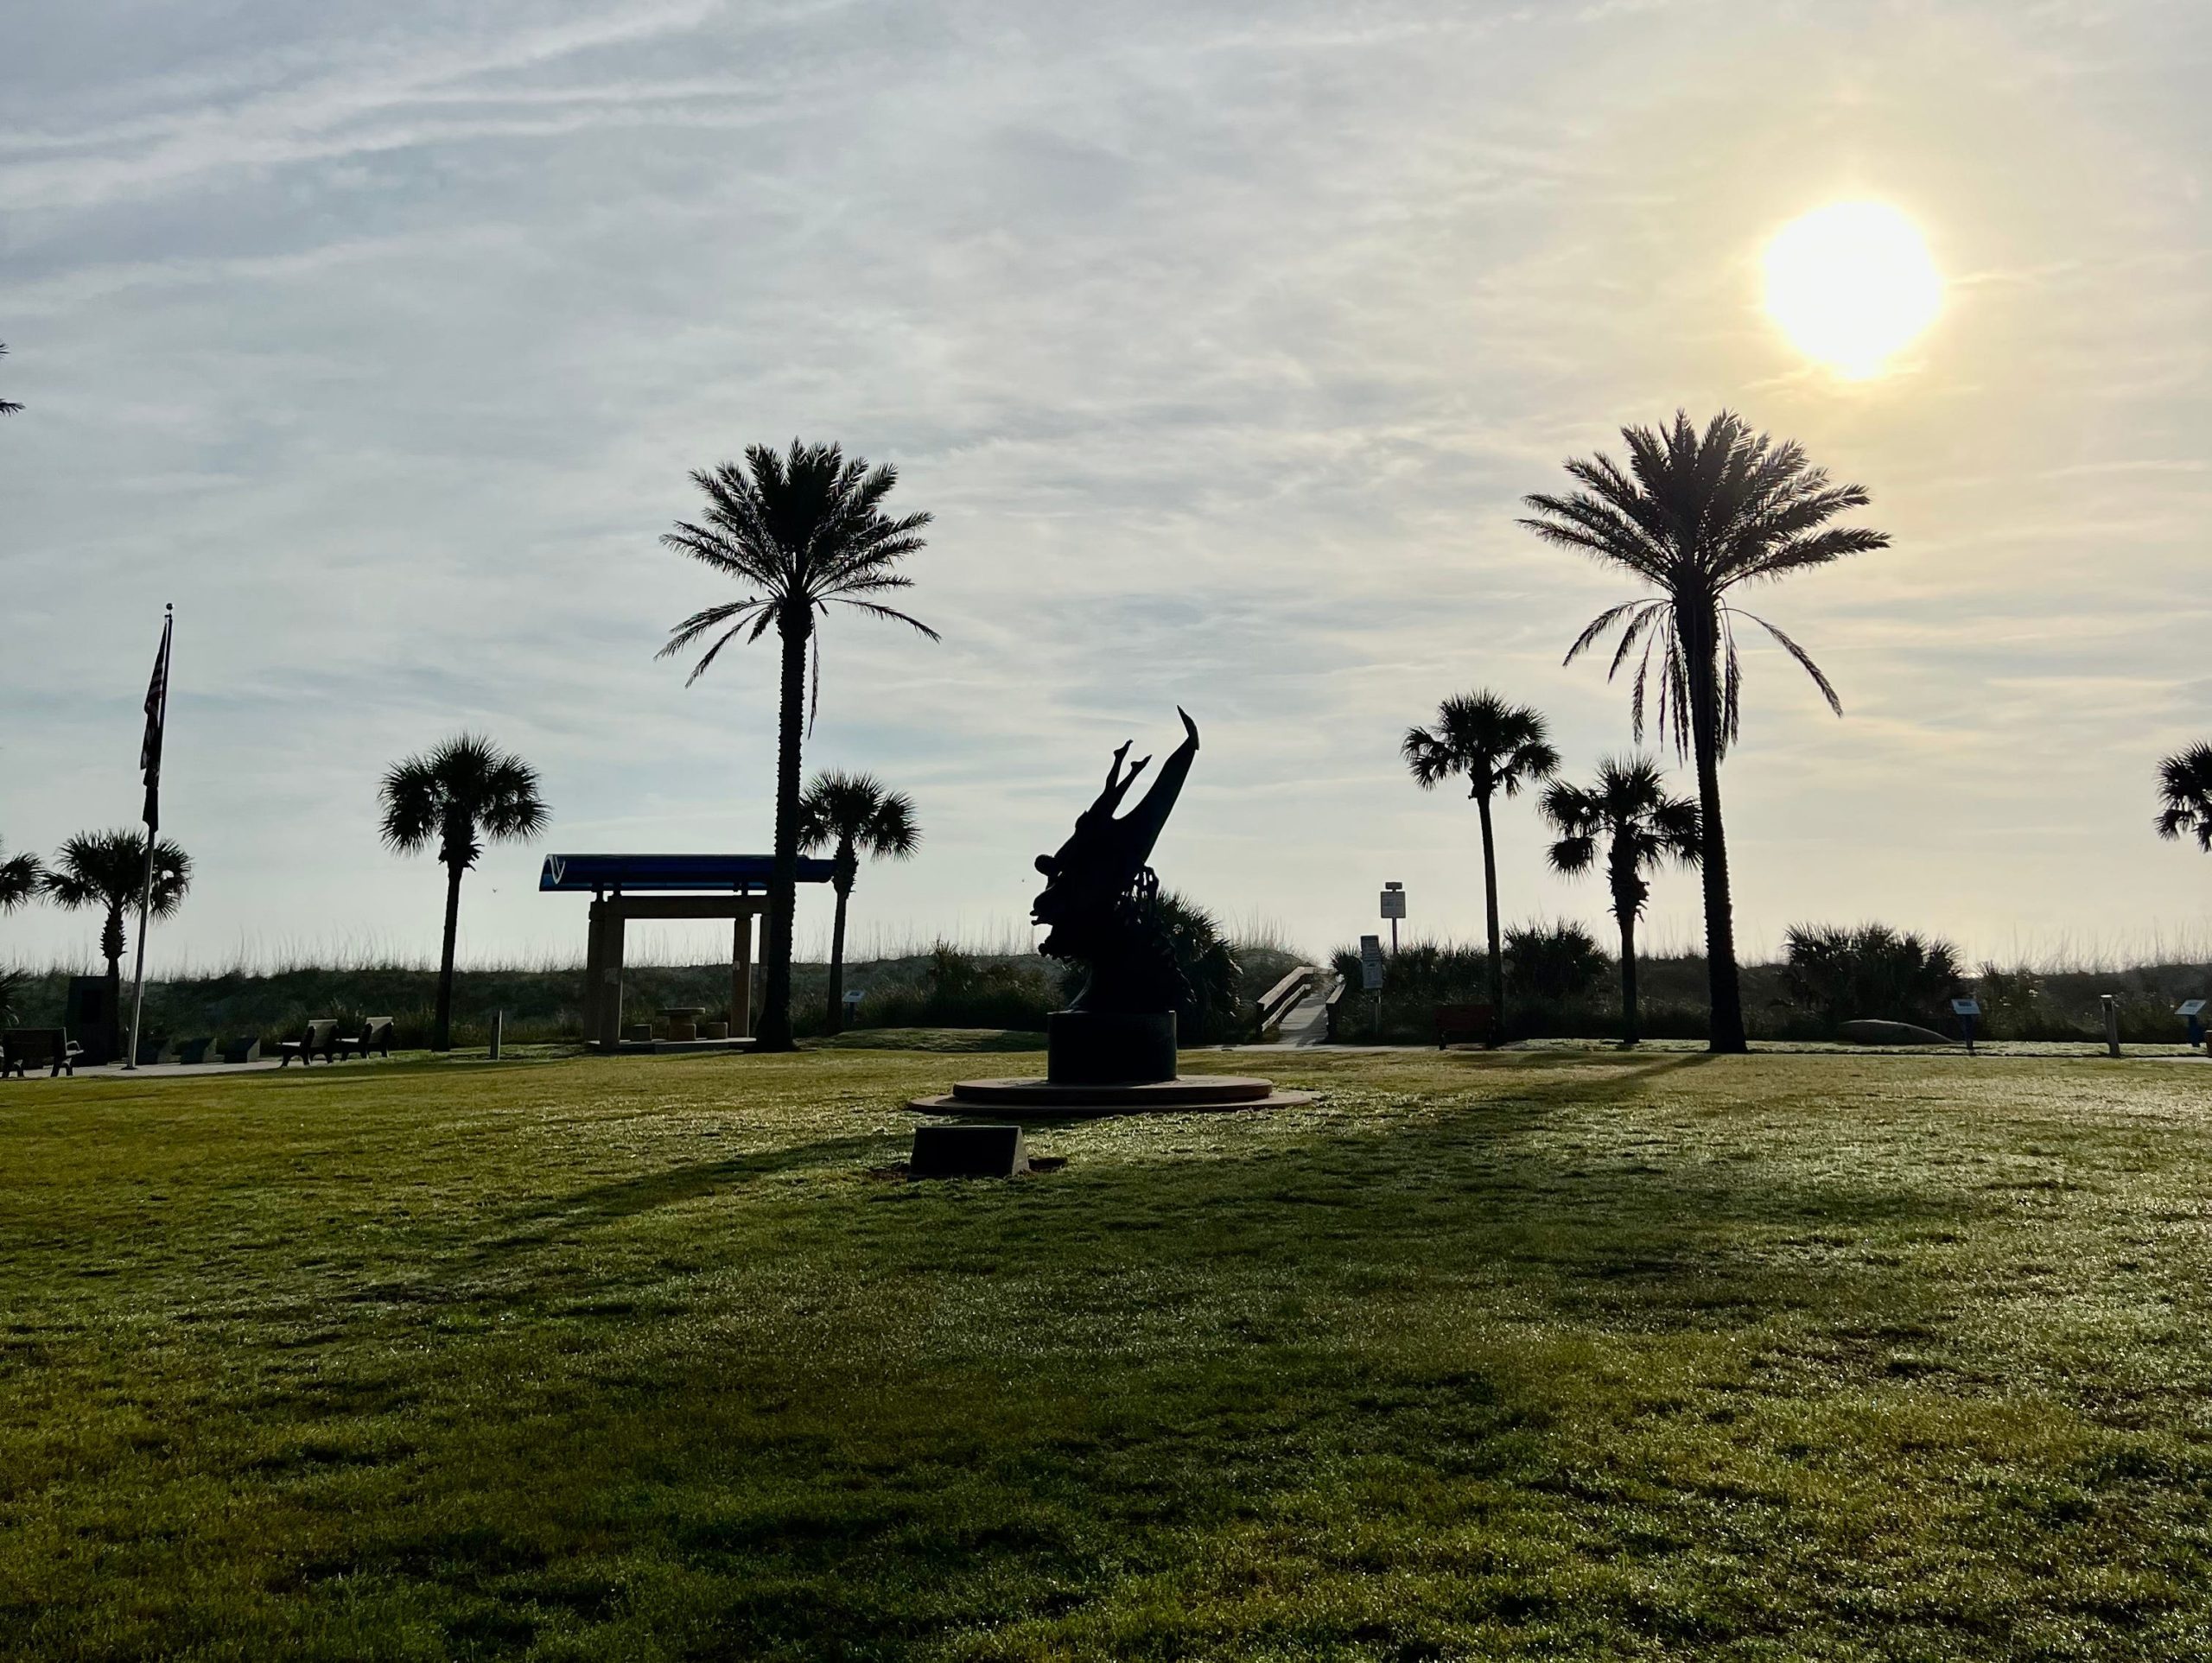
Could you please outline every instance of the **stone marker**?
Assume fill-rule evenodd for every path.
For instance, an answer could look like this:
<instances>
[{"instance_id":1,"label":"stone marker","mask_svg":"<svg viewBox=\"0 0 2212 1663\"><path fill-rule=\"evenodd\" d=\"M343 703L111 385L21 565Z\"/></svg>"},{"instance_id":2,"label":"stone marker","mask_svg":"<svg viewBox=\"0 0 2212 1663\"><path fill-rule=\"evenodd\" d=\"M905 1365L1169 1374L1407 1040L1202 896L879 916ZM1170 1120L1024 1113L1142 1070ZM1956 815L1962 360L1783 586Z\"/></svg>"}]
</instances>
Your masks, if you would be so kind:
<instances>
[{"instance_id":1,"label":"stone marker","mask_svg":"<svg viewBox=\"0 0 2212 1663\"><path fill-rule=\"evenodd\" d=\"M936 1124L916 1127L909 1166L910 1175L918 1177L1006 1177L1030 1171L1021 1128L1013 1125Z\"/></svg>"}]
</instances>

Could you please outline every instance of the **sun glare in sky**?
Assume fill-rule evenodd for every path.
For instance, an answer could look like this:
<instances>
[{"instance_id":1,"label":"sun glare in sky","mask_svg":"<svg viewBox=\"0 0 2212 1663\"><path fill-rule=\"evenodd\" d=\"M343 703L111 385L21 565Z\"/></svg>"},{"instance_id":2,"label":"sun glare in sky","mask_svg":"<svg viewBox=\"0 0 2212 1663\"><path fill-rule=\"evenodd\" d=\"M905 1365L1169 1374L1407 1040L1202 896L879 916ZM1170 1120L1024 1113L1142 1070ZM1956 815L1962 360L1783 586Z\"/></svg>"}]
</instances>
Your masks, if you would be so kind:
<instances>
[{"instance_id":1,"label":"sun glare in sky","mask_svg":"<svg viewBox=\"0 0 2212 1663\"><path fill-rule=\"evenodd\" d=\"M1919 232L1904 214L1885 204L1856 200L1822 206L1786 225L1768 244L1764 257L1765 309L1798 348L1849 379L1862 379L1880 374L1893 354L1927 328L1940 308L1943 284Z\"/></svg>"}]
</instances>

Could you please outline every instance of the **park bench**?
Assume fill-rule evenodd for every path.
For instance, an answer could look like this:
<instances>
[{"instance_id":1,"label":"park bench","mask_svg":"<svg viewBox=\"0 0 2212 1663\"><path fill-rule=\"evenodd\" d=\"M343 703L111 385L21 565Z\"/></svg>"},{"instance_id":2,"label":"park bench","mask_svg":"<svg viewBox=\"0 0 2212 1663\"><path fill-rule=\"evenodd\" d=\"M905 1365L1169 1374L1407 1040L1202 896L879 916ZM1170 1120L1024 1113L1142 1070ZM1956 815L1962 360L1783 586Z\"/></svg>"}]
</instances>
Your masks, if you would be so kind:
<instances>
[{"instance_id":1,"label":"park bench","mask_svg":"<svg viewBox=\"0 0 2212 1663\"><path fill-rule=\"evenodd\" d=\"M26 1078L28 1067L48 1067L51 1078L67 1072L73 1077L75 1064L82 1055L82 1048L68 1038L65 1031L59 1028L10 1028L0 1033L0 1078L10 1073Z\"/></svg>"},{"instance_id":2,"label":"park bench","mask_svg":"<svg viewBox=\"0 0 2212 1663\"><path fill-rule=\"evenodd\" d=\"M334 1019L319 1019L309 1020L298 1038L282 1041L280 1044L280 1070L296 1057L306 1066L310 1066L315 1057L320 1054L327 1063L334 1062L337 1021Z\"/></svg>"},{"instance_id":3,"label":"park bench","mask_svg":"<svg viewBox=\"0 0 2212 1663\"><path fill-rule=\"evenodd\" d=\"M184 1038L177 1043L175 1060L180 1063L195 1065L204 1063L210 1050L214 1046L215 1041L213 1036Z\"/></svg>"},{"instance_id":4,"label":"park bench","mask_svg":"<svg viewBox=\"0 0 2212 1663\"><path fill-rule=\"evenodd\" d=\"M390 1016L363 1018L360 1034L338 1037L334 1041L335 1055L340 1061L355 1054L365 1059L373 1051L388 1057L391 1053L394 1021Z\"/></svg>"},{"instance_id":5,"label":"park bench","mask_svg":"<svg viewBox=\"0 0 2212 1663\"><path fill-rule=\"evenodd\" d=\"M1488 1044L1495 1038L1495 1012L1488 1003L1468 1003L1438 1006L1433 1012L1438 1049L1445 1049L1456 1035L1461 1039Z\"/></svg>"}]
</instances>

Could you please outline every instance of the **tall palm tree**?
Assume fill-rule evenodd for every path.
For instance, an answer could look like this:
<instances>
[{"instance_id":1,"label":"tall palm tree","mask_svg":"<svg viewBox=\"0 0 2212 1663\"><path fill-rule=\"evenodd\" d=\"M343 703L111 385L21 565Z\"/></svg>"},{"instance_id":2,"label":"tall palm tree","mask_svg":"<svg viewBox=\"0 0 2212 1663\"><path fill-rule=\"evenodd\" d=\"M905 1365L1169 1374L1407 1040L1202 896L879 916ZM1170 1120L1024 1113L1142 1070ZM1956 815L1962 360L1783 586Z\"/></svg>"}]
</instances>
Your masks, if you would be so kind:
<instances>
[{"instance_id":1,"label":"tall palm tree","mask_svg":"<svg viewBox=\"0 0 2212 1663\"><path fill-rule=\"evenodd\" d=\"M149 899L151 917L168 917L176 911L190 885L190 859L169 839L158 839L155 844L150 896L144 891L148 849L143 832L134 828L79 834L66 841L41 879L48 896L64 909L99 908L105 911L99 946L106 964L109 1056L121 1054L119 965L126 946L124 914L139 911L143 898Z\"/></svg>"},{"instance_id":2,"label":"tall palm tree","mask_svg":"<svg viewBox=\"0 0 2212 1663\"><path fill-rule=\"evenodd\" d=\"M452 998L460 894L463 874L477 861L486 842L530 841L543 832L550 813L538 795L538 776L527 763L478 736L462 733L429 752L406 758L390 767L380 784L381 840L397 854L415 854L436 842L438 860L448 868L448 888L431 1049L441 1052L450 1049Z\"/></svg>"},{"instance_id":3,"label":"tall palm tree","mask_svg":"<svg viewBox=\"0 0 2212 1663\"><path fill-rule=\"evenodd\" d=\"M830 771L817 774L810 783L799 805L799 850L810 854L833 849L835 905L829 985L828 1031L835 1035L842 1030L844 949L848 903L856 879L860 855L904 860L911 857L921 841L912 800L906 794L890 790L870 775Z\"/></svg>"},{"instance_id":4,"label":"tall palm tree","mask_svg":"<svg viewBox=\"0 0 2212 1663\"><path fill-rule=\"evenodd\" d=\"M764 1007L757 1042L762 1050L791 1050L791 959L800 819L803 714L811 720L806 687L808 648L815 646L814 703L819 703L818 619L832 600L911 627L932 641L940 638L930 627L871 597L912 587L897 562L925 546L919 533L932 519L926 512L891 518L881 507L898 479L892 466L870 469L863 458L846 459L837 444L805 446L795 439L786 456L765 445L748 447L744 464L728 463L690 475L709 501L702 523L681 522L661 541L744 584L745 598L702 609L675 626L658 657L675 656L710 634L714 638L686 681L696 682L732 640L758 641L772 626L779 634L780 665L777 790Z\"/></svg>"},{"instance_id":5,"label":"tall palm tree","mask_svg":"<svg viewBox=\"0 0 2212 1663\"><path fill-rule=\"evenodd\" d=\"M12 911L28 903L42 888L44 872L36 857L26 853L0 859L0 915Z\"/></svg>"},{"instance_id":6,"label":"tall palm tree","mask_svg":"<svg viewBox=\"0 0 2212 1663\"><path fill-rule=\"evenodd\" d=\"M1532 708L1512 705L1493 692L1484 690L1442 701L1433 726L1409 729L1402 744L1402 753L1417 784L1426 790L1452 777L1465 777L1478 812L1483 849L1491 1001L1494 1022L1502 1026L1504 1012L1502 943L1491 805L1494 796L1516 797L1524 786L1556 771L1560 757L1548 743L1545 720Z\"/></svg>"},{"instance_id":7,"label":"tall palm tree","mask_svg":"<svg viewBox=\"0 0 2212 1663\"><path fill-rule=\"evenodd\" d=\"M1624 1047L1639 1042L1635 931L1650 891L1644 873L1672 860L1692 864L1699 858L1700 815L1695 801L1671 794L1656 762L1636 757L1603 760L1595 781L1586 788L1557 781L1545 791L1541 809L1560 835L1548 852L1552 866L1565 874L1586 872L1599 863L1602 853L1618 925Z\"/></svg>"},{"instance_id":8,"label":"tall palm tree","mask_svg":"<svg viewBox=\"0 0 2212 1663\"><path fill-rule=\"evenodd\" d=\"M2161 761L2159 767L2162 808L2154 822L2160 836L2172 840L2193 834L2202 849L2212 854L2212 743L2200 743Z\"/></svg>"},{"instance_id":9,"label":"tall palm tree","mask_svg":"<svg viewBox=\"0 0 2212 1663\"><path fill-rule=\"evenodd\" d=\"M1643 580L1655 593L1605 611L1581 632L1566 656L1568 663L1615 629L1620 632L1608 679L1643 645L1634 679L1631 708L1636 737L1643 736L1652 652L1659 651L1657 727L1695 762L1701 818L1701 860L1711 1004L1710 1050L1746 1050L1718 767L1738 731L1741 679L1732 622L1740 618L1764 629L1805 670L1839 716L1842 705L1825 675L1795 641L1766 620L1730 604L1741 585L1775 579L1889 545L1885 533L1827 523L1871 500L1863 486L1834 485L1795 442L1777 442L1724 409L1700 433L1681 410L1664 432L1637 426L1621 429L1630 454L1626 471L1605 454L1567 461L1565 470L1581 488L1566 495L1533 494L1523 499L1535 515L1519 523L1548 542L1586 553Z\"/></svg>"}]
</instances>

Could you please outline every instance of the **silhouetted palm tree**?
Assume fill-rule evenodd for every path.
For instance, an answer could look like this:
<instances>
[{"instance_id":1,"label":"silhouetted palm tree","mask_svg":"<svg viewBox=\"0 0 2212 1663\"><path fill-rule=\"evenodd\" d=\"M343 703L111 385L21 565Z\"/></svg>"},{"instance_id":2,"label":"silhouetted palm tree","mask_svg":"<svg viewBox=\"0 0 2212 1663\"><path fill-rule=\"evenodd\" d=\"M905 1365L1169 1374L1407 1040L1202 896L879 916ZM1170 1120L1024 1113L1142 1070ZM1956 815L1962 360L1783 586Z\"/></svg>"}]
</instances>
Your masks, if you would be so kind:
<instances>
[{"instance_id":1,"label":"silhouetted palm tree","mask_svg":"<svg viewBox=\"0 0 2212 1663\"><path fill-rule=\"evenodd\" d=\"M925 512L891 519L880 508L898 478L889 465L871 470L863 458L847 460L836 444L806 446L794 439L787 457L766 446L748 447L743 467L731 462L690 476L709 499L703 524L681 522L662 542L740 581L751 591L744 599L702 609L675 626L658 657L670 657L714 633L686 682L696 681L726 645L741 635L751 643L774 627L781 649L776 809L765 994L757 1046L766 1050L791 1050L791 959L800 815L803 723L808 646L831 600L908 625L933 641L937 632L903 613L866 597L912 587L896 562L925 545L918 533L931 521ZM819 655L817 643L813 692L818 703Z\"/></svg>"},{"instance_id":2,"label":"silhouetted palm tree","mask_svg":"<svg viewBox=\"0 0 2212 1663\"><path fill-rule=\"evenodd\" d=\"M833 850L835 906L829 986L828 1031L835 1035L842 1030L844 948L848 904L861 855L903 860L911 857L921 841L910 797L889 790L870 775L829 771L815 776L800 803L799 848L805 853Z\"/></svg>"},{"instance_id":3,"label":"silhouetted palm tree","mask_svg":"<svg viewBox=\"0 0 2212 1663\"><path fill-rule=\"evenodd\" d=\"M550 816L538 795L538 777L528 764L480 737L463 733L427 753L406 758L390 767L380 786L382 841L397 854L415 854L436 842L438 860L448 868L448 889L431 1050L450 1050L452 998L460 894L463 874L476 862L486 842L531 841L542 832Z\"/></svg>"},{"instance_id":4,"label":"silhouetted palm tree","mask_svg":"<svg viewBox=\"0 0 2212 1663\"><path fill-rule=\"evenodd\" d=\"M1641 757L1602 761L1596 780L1587 788L1556 782L1546 790L1540 807L1560 835L1548 852L1553 867L1567 874L1585 872L1604 860L1620 940L1619 957L1624 1047L1639 1042L1635 930L1650 891L1643 874L1671 860L1694 864L1699 854L1700 812L1696 802L1669 793L1656 763Z\"/></svg>"},{"instance_id":5,"label":"silhouetted palm tree","mask_svg":"<svg viewBox=\"0 0 2212 1663\"><path fill-rule=\"evenodd\" d=\"M1657 593L1601 613L1569 648L1567 663L1615 628L1621 632L1609 679L1641 644L1631 704L1635 733L1642 738L1652 651L1660 649L1658 726L1696 765L1703 841L1701 859L1712 1011L1709 1048L1719 1052L1746 1050L1717 771L1738 728L1740 673L1732 621L1740 617L1764 628L1804 669L1840 716L1842 705L1826 676L1796 642L1767 621L1728 603L1732 590L1888 545L1885 533L1827 524L1839 513L1866 505L1870 496L1859 485L1834 486L1795 443L1778 443L1723 410L1700 433L1680 410L1668 430L1623 428L1630 458L1626 472L1605 454L1565 464L1580 489L1567 495L1533 494L1523 500L1537 515L1520 523L1548 542L1585 552L1644 580Z\"/></svg>"},{"instance_id":6,"label":"silhouetted palm tree","mask_svg":"<svg viewBox=\"0 0 2212 1663\"><path fill-rule=\"evenodd\" d=\"M2162 760L2159 765L2162 808L2154 822L2160 836L2172 840L2193 834L2202 850L2212 854L2212 744L2200 743Z\"/></svg>"},{"instance_id":7,"label":"silhouetted palm tree","mask_svg":"<svg viewBox=\"0 0 2212 1663\"><path fill-rule=\"evenodd\" d=\"M144 893L148 848L143 833L137 828L79 834L67 841L58 851L54 864L44 872L42 883L48 898L65 909L99 908L105 911L99 947L107 965L110 1056L121 1054L119 964L126 947L124 914L139 911ZM190 859L171 840L158 839L155 846L149 916L159 919L173 915L189 887L191 872Z\"/></svg>"},{"instance_id":8,"label":"silhouetted palm tree","mask_svg":"<svg viewBox=\"0 0 2212 1663\"><path fill-rule=\"evenodd\" d=\"M20 403L0 398L0 415L10 415L19 411L24 407ZM0 344L0 357L3 357L7 352L4 344Z\"/></svg>"},{"instance_id":9,"label":"silhouetted palm tree","mask_svg":"<svg viewBox=\"0 0 2212 1663\"><path fill-rule=\"evenodd\" d=\"M1485 690L1443 700L1433 727L1409 729L1401 751L1418 785L1429 790L1451 777L1464 777L1478 808L1482 838L1493 1020L1502 1025L1504 1013L1502 946L1491 806L1494 795L1516 796L1524 785L1554 772L1560 758L1548 743L1544 719L1531 708L1511 705L1494 693Z\"/></svg>"},{"instance_id":10,"label":"silhouetted palm tree","mask_svg":"<svg viewBox=\"0 0 2212 1663\"><path fill-rule=\"evenodd\" d=\"M35 856L24 853L0 860L0 915L11 911L28 903L42 887L43 869Z\"/></svg>"}]
</instances>

